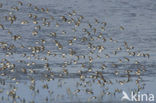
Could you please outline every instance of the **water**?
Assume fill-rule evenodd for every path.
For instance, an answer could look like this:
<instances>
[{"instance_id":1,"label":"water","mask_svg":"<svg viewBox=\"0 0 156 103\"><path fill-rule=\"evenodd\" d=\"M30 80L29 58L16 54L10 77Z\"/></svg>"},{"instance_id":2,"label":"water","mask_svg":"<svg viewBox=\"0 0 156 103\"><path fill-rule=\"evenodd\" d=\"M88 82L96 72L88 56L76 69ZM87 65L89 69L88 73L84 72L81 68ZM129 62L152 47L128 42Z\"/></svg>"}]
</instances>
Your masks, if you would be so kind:
<instances>
[{"instance_id":1,"label":"water","mask_svg":"<svg viewBox=\"0 0 156 103\"><path fill-rule=\"evenodd\" d=\"M0 76L1 83L0 88L3 92L0 93L0 101L3 103L16 101L17 103L21 103L25 98L26 103L34 101L36 103L48 103L55 102L53 103L76 102L101 102L105 103L110 102L114 103L121 102L122 90L126 91L130 96L130 92L137 90L136 80L140 77L139 85L145 88L140 91L142 93L153 93L156 97L156 73L155 69L156 57L155 50L156 52L156 32L155 28L156 26L155 22L156 14L156 2L153 0L139 0L135 1L127 0L78 0L45 0L44 2L41 0L23 0L23 6L18 5L16 0L8 1L10 0L1 0L0 2L4 4L0 11L0 24L4 25L5 30L0 29L0 42L5 42L9 45L15 44L15 48L11 50L0 49L0 62L3 63L2 58L6 58L11 64L15 64L15 71L11 73L11 68L7 68L4 70L0 70L0 74L7 74ZM72 16L75 21L81 14L84 18L81 22L79 27L75 27L74 22L70 24L62 22L60 16L65 16L69 19L68 13L75 10L77 14ZM130 50L132 52L150 54L150 58L139 56L129 56L124 46L125 40L128 44L128 46L134 46L134 49ZM107 82L104 86L98 85L98 80L103 82L101 78L94 79L89 77L96 75L96 70L102 73ZM45 50L34 54L37 54L36 58L31 56L32 52L28 47L37 46L42 46L44 44ZM105 48L100 54L97 49L93 50L88 48L88 44L89 42L95 46L101 45ZM5 21L4 17L9 15L16 15L17 20L10 25L10 21ZM130 82L120 85L119 81L127 81L127 76L124 70L131 70ZM32 36L32 31L34 30L34 26L37 26L41 24L41 30L35 30L39 32L37 36ZM13 99L6 93L11 91L16 86L15 94L16 92L16 99ZM36 5L39 8L48 8L49 12L47 13L33 10ZM38 24L33 24L33 19L27 16L31 13L38 16L37 18ZM46 17L48 22L52 22L50 26L43 26L42 17ZM59 50L54 41L55 40L59 41L63 45L63 49ZM80 57L78 62L74 65L74 60L76 60L78 55L86 55L85 59ZM96 28L97 33L93 34L94 30L88 28L88 23L92 24L93 28ZM11 38L15 35L21 35L21 39L16 41ZM87 28L91 36L87 36L81 29ZM106 38L106 43L100 38L96 38L102 31L102 36ZM68 40L72 40L75 36L78 40L73 41L73 45L68 45ZM103 25L101 22L107 22L104 32L100 29ZM116 56L112 52L121 46L122 50L117 52ZM82 75L85 76L85 81L80 80L80 70L82 71ZM57 36L55 37L49 36L49 32L56 32ZM141 69L141 75L136 77L137 68ZM76 54L70 56L69 49L76 51ZM11 7L15 7L17 5L20 11L11 10ZM105 70L100 70L103 63L107 66ZM28 24L21 25L21 21L28 20ZM49 49L53 54L47 57L47 52ZM49 63L50 71L45 67L45 63ZM68 75L63 73L63 68L68 70ZM93 57L93 62L89 62L88 56ZM88 94L85 90L92 90L93 94ZM121 90L121 93L114 93L115 89ZM13 55L5 56L8 52L13 52ZM95 24L95 18L99 20L100 23ZM28 2L32 4L32 8L27 6ZM114 74L115 70L119 72L119 76ZM51 20L49 16L53 16L56 20ZM82 39L84 36L88 39L83 42ZM26 69L27 73L20 71L24 68ZM13 33L8 35L8 28ZM129 62L124 60L124 57L129 58ZM120 26L124 26L124 30L120 30ZM41 38L45 40L45 44L41 42ZM28 66L28 62L31 65L34 61L36 64ZM135 64L136 60L140 62L140 64ZM22 56L23 53L27 53L25 57ZM61 58L64 53L66 58ZM121 64L118 59L123 59ZM57 22L61 26L56 27ZM62 31L66 31L66 34L62 34ZM19 48L22 44L25 48ZM45 56L49 60L43 60ZM92 71L88 73L88 69L92 69ZM111 57L107 59L106 54ZM90 49L94 53L90 54ZM82 68L82 64L84 64L85 68ZM36 72L31 73L31 69ZM71 31L75 28L76 32ZM80 92L76 93L79 88ZM92 36L94 40L90 40ZM19 62L20 59L24 62ZM142 70L145 68L144 73ZM100 56L100 59L96 56ZM64 62L67 62L66 66ZM11 80L15 78L17 80ZM93 99L95 95L96 99ZM113 41L110 40L111 37ZM12 12L12 14L8 13ZM34 43L38 42L38 44Z\"/></svg>"}]
</instances>

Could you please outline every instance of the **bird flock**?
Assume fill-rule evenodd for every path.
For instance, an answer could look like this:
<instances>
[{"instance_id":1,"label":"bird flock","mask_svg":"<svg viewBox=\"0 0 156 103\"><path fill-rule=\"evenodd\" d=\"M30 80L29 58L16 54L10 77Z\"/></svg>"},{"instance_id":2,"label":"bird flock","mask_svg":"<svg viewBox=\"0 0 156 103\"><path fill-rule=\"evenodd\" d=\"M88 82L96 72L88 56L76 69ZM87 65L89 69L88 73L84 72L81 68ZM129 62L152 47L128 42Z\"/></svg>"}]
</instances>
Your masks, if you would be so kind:
<instances>
[{"instance_id":1,"label":"bird flock","mask_svg":"<svg viewBox=\"0 0 156 103\"><path fill-rule=\"evenodd\" d=\"M0 3L0 74L0 102L5 103L40 103L37 100L43 97L42 103L51 103L60 99L67 95L68 99L63 99L66 101L71 99L68 98L77 98L81 95L88 96L86 101L90 102L93 101L99 101L100 97L102 102L105 96L115 96L118 94L122 93L122 89L115 87L110 86L118 84L121 86L125 85L133 81L136 86L135 92L138 92L144 89L144 83L142 83L142 76L146 70L145 65L139 60L147 60L151 57L148 53L144 53L136 50L134 46L130 45L124 40L119 40L110 36L106 31L108 23L96 18L89 20L82 15L78 14L75 10L70 10L65 12L57 10L53 8L43 7L19 1L12 3L12 6L6 8L7 4ZM29 87L22 91L17 92L21 85ZM21 96L20 93L30 91L30 95ZM100 96L96 93L96 88L101 88ZM122 26L118 26L122 32L126 29ZM29 97L35 98L37 99L30 99ZM46 90L46 94L42 93ZM57 95L54 96L56 91Z\"/></svg>"}]
</instances>

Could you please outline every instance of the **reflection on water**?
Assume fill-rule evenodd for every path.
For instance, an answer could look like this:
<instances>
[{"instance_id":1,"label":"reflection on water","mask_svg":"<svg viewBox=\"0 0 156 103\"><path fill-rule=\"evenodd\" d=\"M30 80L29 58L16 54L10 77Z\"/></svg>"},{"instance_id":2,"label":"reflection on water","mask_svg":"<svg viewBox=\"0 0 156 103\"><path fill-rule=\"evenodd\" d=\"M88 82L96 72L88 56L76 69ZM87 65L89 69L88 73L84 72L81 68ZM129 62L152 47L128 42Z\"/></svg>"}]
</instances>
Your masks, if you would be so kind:
<instances>
[{"instance_id":1,"label":"reflection on water","mask_svg":"<svg viewBox=\"0 0 156 103\"><path fill-rule=\"evenodd\" d=\"M89 0L84 1L80 0L79 1L75 0L68 2L63 0L59 1L54 1L46 0L46 2L40 1L25 1L21 2L14 0L11 3L7 0L2 0L0 3L0 56L0 101L3 102L31 103L72 102L104 102L121 103L122 92L123 90L130 94L131 91L145 93L151 93L155 94L155 74L156 76L155 67L155 41L156 39L154 34L156 33L154 27L156 27L155 23L153 23L153 18L155 15L153 7L148 5L154 5L153 1L136 1L133 3L120 0L120 2L104 0L104 1L99 0L96 2Z\"/></svg>"}]
</instances>

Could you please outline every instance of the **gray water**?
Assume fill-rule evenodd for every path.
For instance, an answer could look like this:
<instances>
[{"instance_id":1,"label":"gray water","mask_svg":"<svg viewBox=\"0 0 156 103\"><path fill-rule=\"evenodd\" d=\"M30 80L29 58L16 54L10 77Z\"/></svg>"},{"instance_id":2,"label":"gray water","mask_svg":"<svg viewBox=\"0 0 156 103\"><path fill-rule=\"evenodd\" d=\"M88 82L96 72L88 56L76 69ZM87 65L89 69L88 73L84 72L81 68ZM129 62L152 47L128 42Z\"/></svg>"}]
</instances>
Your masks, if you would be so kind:
<instances>
[{"instance_id":1,"label":"gray water","mask_svg":"<svg viewBox=\"0 0 156 103\"><path fill-rule=\"evenodd\" d=\"M0 10L0 24L3 24L4 30L0 29L0 41L1 45L0 52L0 63L8 62L15 65L13 73L9 67L4 70L1 69L3 65L0 66L0 83L0 103L11 103L15 102L19 103L23 102L30 103L33 101L36 103L64 103L68 102L73 103L99 102L106 103L124 103L128 101L121 101L122 91L126 91L129 96L132 91L136 91L138 88L136 82L139 76L140 78L139 84L142 88L139 93L153 94L156 96L156 46L156 25L155 21L156 15L156 0L43 0L23 0L23 5L18 5L17 0L1 0L0 2L3 6ZM61 20L60 16L64 16L68 19L72 18L76 21L81 16L85 17L81 21L80 26L76 27L73 23L69 24ZM36 58L32 56L32 51L27 48L34 46L40 46L44 44L45 50L34 54L36 54ZM94 79L89 77L95 75L97 71L101 72L107 82L107 83L102 86L98 84L98 80L103 82L101 78ZM95 46L101 45L105 48L101 53L96 49L94 50L87 47L89 42ZM125 72L127 70L131 70L130 82L120 85L119 81L127 81L127 76ZM12 23L3 17L9 15L14 15L18 18ZM38 24L33 24L33 19L27 16L31 13L38 16L37 17ZM2 43L7 43L7 45L14 45L15 48L8 50L2 48ZM39 33L35 36L31 35L34 27L39 25L41 26L41 30L35 30ZM48 13L34 10L35 5L39 8L48 8L49 12ZM42 25L42 18L44 17L48 19L46 20L52 24L49 26ZM127 51L124 46L124 42L126 41L129 47L134 46L134 49ZM59 50L54 41L55 40L59 41L62 45L63 49ZM11 38L15 35L21 35L22 38L18 40L14 40ZM68 40L72 40L75 36L77 38L72 45L68 45ZM13 100L11 94L7 95L11 90L15 92L16 96ZM97 37L100 33L106 38L106 42ZM77 56L84 56L85 54L86 58L80 58L75 65L73 60L77 60ZM122 51L118 51L115 56L112 52L121 46ZM137 55L139 53L149 54L150 58ZM89 36L82 31L85 27L91 34ZM100 30L103 26L102 22L106 22L107 24L104 31ZM80 70L82 71L82 75L85 76L85 80L80 80ZM49 36L49 32L56 32L56 37ZM70 56L69 49L73 49L76 53ZM135 75L138 69L142 70L140 76ZM26 20L30 23L22 25L20 21ZM128 52L135 52L136 56L132 56L128 55ZM68 14L73 12L73 9L77 13L71 17ZM49 49L53 54L48 57L47 52ZM63 69L68 69L68 75L63 73ZM93 57L93 62L89 62L88 56ZM104 63L107 67L103 71L101 67ZM88 94L86 90L93 90L93 94ZM17 6L19 9L18 11L10 9ZM49 63L49 70L45 67L45 63ZM89 22L93 26L91 29L87 26ZM114 74L115 70L119 72L119 76ZM29 2L33 5L30 7L26 6ZM88 39L83 42L82 39L84 36ZM125 61L123 57L127 57L130 61ZM27 73L20 71L24 68L26 69ZM36 73L30 73L29 70L34 70ZM45 39L45 43L41 43L41 39ZM6 54L11 52L13 55L7 56ZM89 67L93 70L91 72L87 71ZM115 93L115 89L119 89L120 92ZM50 19L51 15L55 18L54 20ZM61 26L55 27L57 22ZM94 34L93 28L96 28L96 33ZM123 62L122 63L118 62L120 58ZM95 23L95 19L97 19L99 23ZM120 26L124 27L124 30L121 30ZM71 31L75 27L76 32ZM8 34L8 30L12 32L12 34ZM62 31L66 31L66 34L62 34ZM62 58L62 54L65 54L65 58ZM42 60L45 56L48 60ZM2 61L3 57L8 61ZM34 62L34 65L27 66ZM95 40L90 40L91 36ZM82 64L84 64L85 68L82 68ZM79 89L79 93L74 92ZM139 64L134 63L138 60ZM108 58L105 56L107 55L111 56ZM64 62L67 62L64 68ZM21 48L22 44L25 48ZM21 56L25 53L25 57ZM49 88L45 88L47 84ZM39 93L35 92L39 89ZM114 39L111 42L110 38ZM33 78L34 83L31 82ZM100 59L96 56L100 56ZM90 53L91 50L93 54ZM34 89L29 89L34 87ZM34 43L38 42L38 44ZM142 102L146 103L146 101Z\"/></svg>"}]
</instances>

